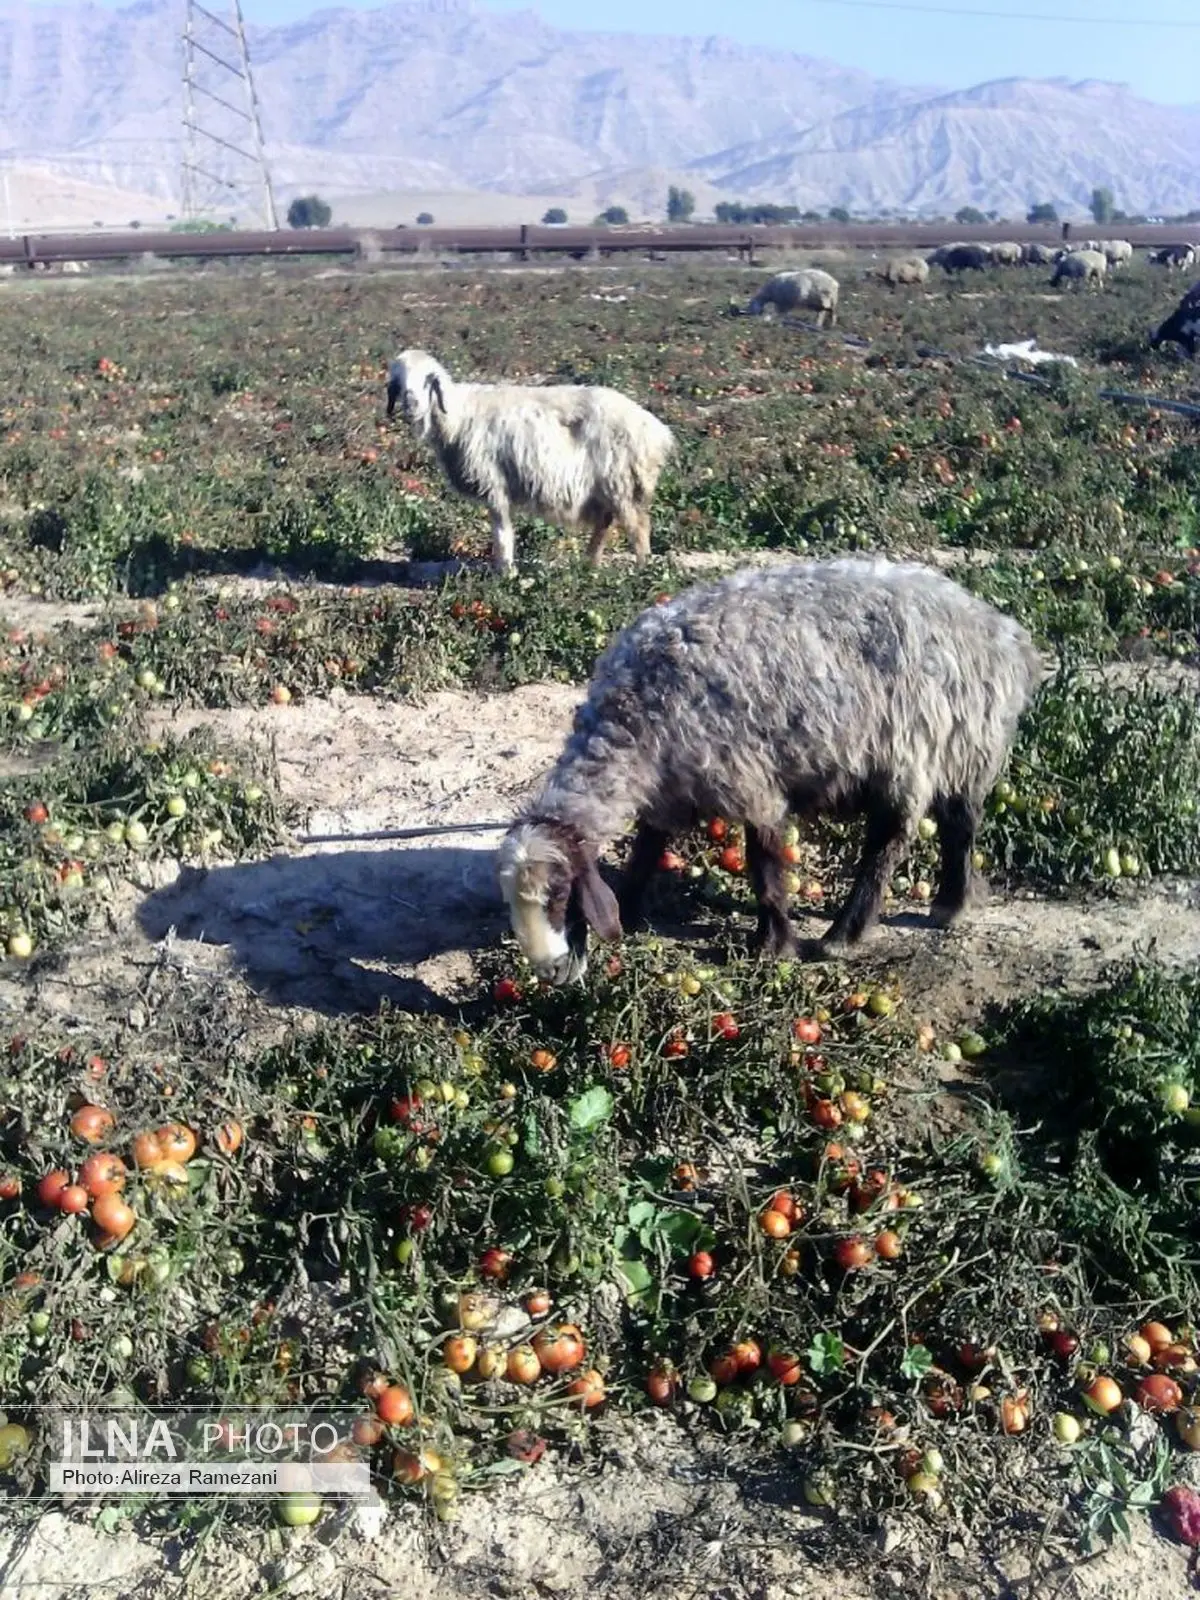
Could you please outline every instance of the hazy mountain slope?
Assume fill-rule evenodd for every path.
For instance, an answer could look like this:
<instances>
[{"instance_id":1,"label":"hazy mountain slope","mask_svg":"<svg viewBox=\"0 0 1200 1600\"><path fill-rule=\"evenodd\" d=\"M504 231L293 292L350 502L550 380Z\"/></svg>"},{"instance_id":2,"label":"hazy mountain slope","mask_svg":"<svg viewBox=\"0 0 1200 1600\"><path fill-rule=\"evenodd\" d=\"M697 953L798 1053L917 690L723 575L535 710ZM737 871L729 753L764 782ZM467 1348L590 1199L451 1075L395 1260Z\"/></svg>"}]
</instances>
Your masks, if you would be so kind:
<instances>
[{"instance_id":1,"label":"hazy mountain slope","mask_svg":"<svg viewBox=\"0 0 1200 1600\"><path fill-rule=\"evenodd\" d=\"M1107 183L1126 210L1180 210L1200 204L1200 111L1152 106L1111 85L1013 81L952 94L891 83L814 58L744 47L719 39L649 38L556 30L531 11L500 15L451 0L427 0L373 11L324 10L287 26L251 29L250 42L269 152L279 188L320 187L330 192L469 189L578 195L619 194L644 207L663 172L693 171L699 193L868 209L952 210L966 202L1016 215L1035 197L1078 206L1096 184ZM147 0L118 12L87 3L47 6L0 0L0 150L54 166L73 177L166 196L177 194L180 151L181 0Z\"/></svg>"}]
</instances>

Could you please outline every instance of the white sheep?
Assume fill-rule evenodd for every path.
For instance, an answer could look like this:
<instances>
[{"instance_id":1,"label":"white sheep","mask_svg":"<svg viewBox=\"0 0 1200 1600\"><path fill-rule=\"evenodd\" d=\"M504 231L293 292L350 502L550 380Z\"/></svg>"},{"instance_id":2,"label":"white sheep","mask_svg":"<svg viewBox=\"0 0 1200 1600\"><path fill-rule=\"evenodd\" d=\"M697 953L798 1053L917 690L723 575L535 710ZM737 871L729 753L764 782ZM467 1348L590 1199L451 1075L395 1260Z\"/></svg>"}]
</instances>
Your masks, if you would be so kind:
<instances>
[{"instance_id":1,"label":"white sheep","mask_svg":"<svg viewBox=\"0 0 1200 1600\"><path fill-rule=\"evenodd\" d=\"M1100 251L1083 250L1069 252L1058 260L1051 281L1051 286L1056 286L1064 279L1072 279L1077 287L1082 284L1093 283L1098 287L1102 286L1108 270L1108 260Z\"/></svg>"},{"instance_id":2,"label":"white sheep","mask_svg":"<svg viewBox=\"0 0 1200 1600\"><path fill-rule=\"evenodd\" d=\"M650 554L650 505L675 438L666 424L621 393L601 386L456 383L431 355L407 349L390 364L386 413L391 418L398 400L406 418L433 449L454 490L487 506L491 514L493 567L506 574L514 569L513 510L525 510L563 527L582 529L589 534L588 560L597 566L613 525L623 527L639 562Z\"/></svg>"},{"instance_id":3,"label":"white sheep","mask_svg":"<svg viewBox=\"0 0 1200 1600\"><path fill-rule=\"evenodd\" d=\"M836 323L840 287L838 281L828 273L818 268L807 268L802 270L779 273L758 291L747 307L747 314L759 315L770 305L782 314L800 307L817 311L817 326Z\"/></svg>"},{"instance_id":4,"label":"white sheep","mask_svg":"<svg viewBox=\"0 0 1200 1600\"><path fill-rule=\"evenodd\" d=\"M1015 266L1021 264L1023 257L1022 247L1019 243L1006 241L991 245L991 257L994 264L1005 266Z\"/></svg>"},{"instance_id":5,"label":"white sheep","mask_svg":"<svg viewBox=\"0 0 1200 1600\"><path fill-rule=\"evenodd\" d=\"M1025 263L1035 265L1049 265L1054 264L1062 253L1057 247L1039 242L1029 242L1022 247L1023 259Z\"/></svg>"},{"instance_id":6,"label":"white sheep","mask_svg":"<svg viewBox=\"0 0 1200 1600\"><path fill-rule=\"evenodd\" d=\"M1100 249L1107 259L1110 270L1114 271L1130 263L1133 258L1133 247L1131 243L1125 240L1106 240L1101 242Z\"/></svg>"},{"instance_id":7,"label":"white sheep","mask_svg":"<svg viewBox=\"0 0 1200 1600\"><path fill-rule=\"evenodd\" d=\"M879 273L879 277L893 288L903 285L924 285L928 280L930 268L928 262L920 256L913 255L893 258L887 261Z\"/></svg>"}]
</instances>

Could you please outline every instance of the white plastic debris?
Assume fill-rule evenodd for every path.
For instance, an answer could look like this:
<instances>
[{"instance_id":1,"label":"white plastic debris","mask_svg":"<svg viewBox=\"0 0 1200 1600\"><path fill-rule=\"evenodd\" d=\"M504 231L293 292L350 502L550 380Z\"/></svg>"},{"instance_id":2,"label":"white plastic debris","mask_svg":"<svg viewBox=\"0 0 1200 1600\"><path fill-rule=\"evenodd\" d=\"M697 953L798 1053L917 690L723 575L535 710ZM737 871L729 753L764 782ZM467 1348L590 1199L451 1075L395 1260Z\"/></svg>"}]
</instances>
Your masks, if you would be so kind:
<instances>
[{"instance_id":1,"label":"white plastic debris","mask_svg":"<svg viewBox=\"0 0 1200 1600\"><path fill-rule=\"evenodd\" d=\"M1078 365L1076 359L1070 355L1051 352L1038 349L1036 339L1032 338L1024 341L984 346L983 354L992 358L1005 361L1020 360L1035 365L1047 363L1062 363L1073 367Z\"/></svg>"}]
</instances>

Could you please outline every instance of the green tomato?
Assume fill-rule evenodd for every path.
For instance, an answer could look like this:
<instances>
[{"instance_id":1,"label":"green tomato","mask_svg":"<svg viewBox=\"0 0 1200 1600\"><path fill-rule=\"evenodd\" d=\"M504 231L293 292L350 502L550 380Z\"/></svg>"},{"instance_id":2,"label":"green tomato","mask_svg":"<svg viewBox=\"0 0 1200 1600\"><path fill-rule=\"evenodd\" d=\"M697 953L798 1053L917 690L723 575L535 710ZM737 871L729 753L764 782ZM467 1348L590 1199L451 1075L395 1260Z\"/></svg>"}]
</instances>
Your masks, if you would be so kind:
<instances>
[{"instance_id":1,"label":"green tomato","mask_svg":"<svg viewBox=\"0 0 1200 1600\"><path fill-rule=\"evenodd\" d=\"M495 1178L503 1178L512 1172L514 1165L514 1158L511 1151L505 1148L497 1148L490 1151L486 1160L486 1167L489 1175Z\"/></svg>"},{"instance_id":2,"label":"green tomato","mask_svg":"<svg viewBox=\"0 0 1200 1600\"><path fill-rule=\"evenodd\" d=\"M300 1527L310 1525L316 1521L320 1515L322 1503L320 1495L313 1492L298 1491L283 1496L277 1504L277 1515L283 1524L290 1527Z\"/></svg>"}]
</instances>

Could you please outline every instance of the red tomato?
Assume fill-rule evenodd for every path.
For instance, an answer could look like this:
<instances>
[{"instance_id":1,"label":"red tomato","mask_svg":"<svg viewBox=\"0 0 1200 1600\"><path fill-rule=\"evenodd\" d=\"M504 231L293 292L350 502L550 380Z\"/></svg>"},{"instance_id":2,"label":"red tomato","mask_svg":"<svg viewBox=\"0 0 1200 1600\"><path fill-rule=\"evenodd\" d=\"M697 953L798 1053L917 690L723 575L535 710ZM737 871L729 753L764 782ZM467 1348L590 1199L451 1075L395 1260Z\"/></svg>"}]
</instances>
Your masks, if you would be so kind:
<instances>
[{"instance_id":1,"label":"red tomato","mask_svg":"<svg viewBox=\"0 0 1200 1600\"><path fill-rule=\"evenodd\" d=\"M737 1039L740 1035L740 1029L733 1015L727 1011L715 1015L712 1020L711 1027L713 1035L729 1041Z\"/></svg>"},{"instance_id":2,"label":"red tomato","mask_svg":"<svg viewBox=\"0 0 1200 1600\"><path fill-rule=\"evenodd\" d=\"M512 1263L512 1252L493 1247L485 1251L479 1261L479 1271L483 1277L502 1282L507 1279Z\"/></svg>"},{"instance_id":3,"label":"red tomato","mask_svg":"<svg viewBox=\"0 0 1200 1600\"><path fill-rule=\"evenodd\" d=\"M615 1070L624 1070L629 1066L631 1059L631 1050L627 1044L614 1044L609 1047L608 1054L609 1065Z\"/></svg>"},{"instance_id":4,"label":"red tomato","mask_svg":"<svg viewBox=\"0 0 1200 1600\"><path fill-rule=\"evenodd\" d=\"M156 1130L156 1135L163 1153L163 1159L186 1164L194 1156L197 1145L196 1136L190 1128L178 1122L171 1122Z\"/></svg>"},{"instance_id":5,"label":"red tomato","mask_svg":"<svg viewBox=\"0 0 1200 1600\"><path fill-rule=\"evenodd\" d=\"M71 1132L77 1137L91 1144L101 1143L111 1131L114 1125L114 1117L107 1109L93 1104L86 1104L77 1109L72 1116L70 1122Z\"/></svg>"},{"instance_id":6,"label":"red tomato","mask_svg":"<svg viewBox=\"0 0 1200 1600\"><path fill-rule=\"evenodd\" d=\"M720 851L718 858L719 863L722 869L732 874L740 874L745 868L745 859L742 850L736 846L727 846Z\"/></svg>"},{"instance_id":7,"label":"red tomato","mask_svg":"<svg viewBox=\"0 0 1200 1600\"><path fill-rule=\"evenodd\" d=\"M712 1276L715 1270L715 1262L711 1253L707 1251L697 1251L688 1260L688 1271L690 1276L699 1280L706 1279Z\"/></svg>"},{"instance_id":8,"label":"red tomato","mask_svg":"<svg viewBox=\"0 0 1200 1600\"><path fill-rule=\"evenodd\" d=\"M70 1175L66 1170L56 1169L42 1177L37 1186L37 1195L40 1202L46 1207L57 1208L60 1192L70 1184Z\"/></svg>"},{"instance_id":9,"label":"red tomato","mask_svg":"<svg viewBox=\"0 0 1200 1600\"><path fill-rule=\"evenodd\" d=\"M810 1112L811 1121L819 1128L829 1130L835 1129L841 1125L843 1120L843 1114L841 1108L834 1102L826 1098L818 1098L814 1102Z\"/></svg>"},{"instance_id":10,"label":"red tomato","mask_svg":"<svg viewBox=\"0 0 1200 1600\"><path fill-rule=\"evenodd\" d=\"M796 1384L804 1374L800 1358L796 1355L789 1352L772 1349L769 1353L767 1359L768 1370L780 1385L789 1386Z\"/></svg>"},{"instance_id":11,"label":"red tomato","mask_svg":"<svg viewBox=\"0 0 1200 1600\"><path fill-rule=\"evenodd\" d=\"M862 1235L852 1235L837 1241L834 1254L838 1265L846 1272L863 1268L870 1262L873 1256L872 1248Z\"/></svg>"},{"instance_id":12,"label":"red tomato","mask_svg":"<svg viewBox=\"0 0 1200 1600\"><path fill-rule=\"evenodd\" d=\"M568 1386L567 1394L581 1403L583 1409L589 1410L601 1405L607 1396L603 1376L593 1368L573 1380Z\"/></svg>"},{"instance_id":13,"label":"red tomato","mask_svg":"<svg viewBox=\"0 0 1200 1600\"><path fill-rule=\"evenodd\" d=\"M41 802L35 802L26 809L27 820L36 825L42 825L48 821L49 814L46 805Z\"/></svg>"},{"instance_id":14,"label":"red tomato","mask_svg":"<svg viewBox=\"0 0 1200 1600\"><path fill-rule=\"evenodd\" d=\"M413 1402L407 1389L401 1385L388 1385L377 1396L375 1402L377 1414L384 1423L395 1426L406 1426L412 1422L414 1414Z\"/></svg>"},{"instance_id":15,"label":"red tomato","mask_svg":"<svg viewBox=\"0 0 1200 1600\"><path fill-rule=\"evenodd\" d=\"M553 1070L557 1063L555 1054L548 1050L540 1048L533 1051L530 1058L532 1067L539 1072L549 1072Z\"/></svg>"},{"instance_id":16,"label":"red tomato","mask_svg":"<svg viewBox=\"0 0 1200 1600\"><path fill-rule=\"evenodd\" d=\"M1103 1374L1096 1377L1093 1381L1083 1392L1084 1403L1092 1410L1101 1415L1107 1415L1117 1409L1123 1401L1123 1395L1120 1387L1112 1377Z\"/></svg>"},{"instance_id":17,"label":"red tomato","mask_svg":"<svg viewBox=\"0 0 1200 1600\"><path fill-rule=\"evenodd\" d=\"M93 1199L105 1195L119 1192L124 1186L126 1179L126 1167L120 1157L111 1153L99 1153L89 1156L83 1163L78 1174L79 1182Z\"/></svg>"},{"instance_id":18,"label":"red tomato","mask_svg":"<svg viewBox=\"0 0 1200 1600\"><path fill-rule=\"evenodd\" d=\"M494 986L493 995L496 1002L502 1004L511 1004L519 1002L522 997L522 992L518 984L512 978L506 977L498 980Z\"/></svg>"},{"instance_id":19,"label":"red tomato","mask_svg":"<svg viewBox=\"0 0 1200 1600\"><path fill-rule=\"evenodd\" d=\"M877 1235L875 1241L875 1249L877 1254L881 1259L893 1261L899 1258L903 1250L903 1242L899 1234L892 1230L884 1230Z\"/></svg>"},{"instance_id":20,"label":"red tomato","mask_svg":"<svg viewBox=\"0 0 1200 1600\"><path fill-rule=\"evenodd\" d=\"M132 1146L132 1154L135 1165L139 1168L151 1168L166 1158L158 1133L143 1131L135 1136Z\"/></svg>"},{"instance_id":21,"label":"red tomato","mask_svg":"<svg viewBox=\"0 0 1200 1600\"><path fill-rule=\"evenodd\" d=\"M95 1200L92 1210L93 1220L102 1233L120 1239L126 1236L132 1229L136 1221L136 1215L132 1208L122 1200L118 1194L113 1193L100 1196Z\"/></svg>"},{"instance_id":22,"label":"red tomato","mask_svg":"<svg viewBox=\"0 0 1200 1600\"><path fill-rule=\"evenodd\" d=\"M708 823L707 831L709 838L715 842L720 842L726 838L728 831L728 826L725 820L720 818L716 818Z\"/></svg>"},{"instance_id":23,"label":"red tomato","mask_svg":"<svg viewBox=\"0 0 1200 1600\"><path fill-rule=\"evenodd\" d=\"M745 1339L734 1344L732 1352L740 1374L752 1373L758 1369L763 1359L761 1346L755 1339Z\"/></svg>"},{"instance_id":24,"label":"red tomato","mask_svg":"<svg viewBox=\"0 0 1200 1600\"><path fill-rule=\"evenodd\" d=\"M1135 1390L1135 1399L1144 1410L1158 1414L1168 1413L1177 1410L1183 1401L1183 1393L1179 1384L1164 1373L1155 1373L1141 1379Z\"/></svg>"},{"instance_id":25,"label":"red tomato","mask_svg":"<svg viewBox=\"0 0 1200 1600\"><path fill-rule=\"evenodd\" d=\"M18 1198L22 1191L22 1185L20 1177L16 1174L11 1172L5 1172L0 1175L0 1200L12 1200Z\"/></svg>"},{"instance_id":26,"label":"red tomato","mask_svg":"<svg viewBox=\"0 0 1200 1600\"><path fill-rule=\"evenodd\" d=\"M735 1352L731 1349L710 1360L708 1367L709 1374L718 1385L727 1386L735 1381L739 1375L740 1370Z\"/></svg>"},{"instance_id":27,"label":"red tomato","mask_svg":"<svg viewBox=\"0 0 1200 1600\"><path fill-rule=\"evenodd\" d=\"M662 1047L662 1055L667 1058L680 1058L688 1055L688 1045L686 1039L678 1035L674 1035L665 1041Z\"/></svg>"},{"instance_id":28,"label":"red tomato","mask_svg":"<svg viewBox=\"0 0 1200 1600\"><path fill-rule=\"evenodd\" d=\"M796 1222L800 1215L800 1210L793 1196L785 1188L776 1192L767 1203L766 1209L774 1210L782 1215L790 1222Z\"/></svg>"},{"instance_id":29,"label":"red tomato","mask_svg":"<svg viewBox=\"0 0 1200 1600\"><path fill-rule=\"evenodd\" d=\"M555 1375L572 1370L581 1365L586 1353L585 1342L578 1328L572 1324L558 1324L539 1331L532 1341L532 1348L542 1370Z\"/></svg>"},{"instance_id":30,"label":"red tomato","mask_svg":"<svg viewBox=\"0 0 1200 1600\"><path fill-rule=\"evenodd\" d=\"M553 1302L549 1292L543 1289L536 1289L528 1292L524 1300L524 1308L531 1317L543 1317L550 1311Z\"/></svg>"},{"instance_id":31,"label":"red tomato","mask_svg":"<svg viewBox=\"0 0 1200 1600\"><path fill-rule=\"evenodd\" d=\"M677 1381L677 1376L672 1368L663 1365L654 1367L647 1376L645 1387L648 1396L653 1404L660 1406L669 1405L674 1397Z\"/></svg>"},{"instance_id":32,"label":"red tomato","mask_svg":"<svg viewBox=\"0 0 1200 1600\"><path fill-rule=\"evenodd\" d=\"M814 1046L820 1042L822 1035L821 1027L814 1019L807 1017L802 1017L793 1022L792 1029L795 1038L801 1043Z\"/></svg>"},{"instance_id":33,"label":"red tomato","mask_svg":"<svg viewBox=\"0 0 1200 1600\"><path fill-rule=\"evenodd\" d=\"M787 1217L775 1209L767 1208L759 1215L759 1224L762 1231L770 1237L776 1239L786 1238L791 1232L791 1223Z\"/></svg>"},{"instance_id":34,"label":"red tomato","mask_svg":"<svg viewBox=\"0 0 1200 1600\"><path fill-rule=\"evenodd\" d=\"M57 1208L69 1214L79 1214L87 1210L90 1198L87 1190L80 1184L68 1184L59 1190L56 1199Z\"/></svg>"}]
</instances>

